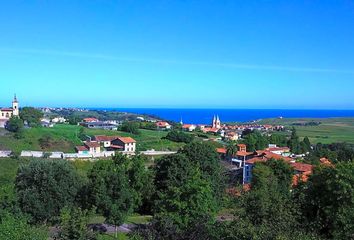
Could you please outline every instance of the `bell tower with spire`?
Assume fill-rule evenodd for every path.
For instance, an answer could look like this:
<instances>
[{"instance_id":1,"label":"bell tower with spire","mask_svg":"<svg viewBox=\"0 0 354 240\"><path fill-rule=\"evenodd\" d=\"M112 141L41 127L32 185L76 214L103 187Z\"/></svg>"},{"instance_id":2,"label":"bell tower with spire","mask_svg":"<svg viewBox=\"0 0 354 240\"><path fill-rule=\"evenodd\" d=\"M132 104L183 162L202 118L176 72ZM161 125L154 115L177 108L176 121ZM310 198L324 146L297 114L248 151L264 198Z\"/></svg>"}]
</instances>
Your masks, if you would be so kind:
<instances>
[{"instance_id":1,"label":"bell tower with spire","mask_svg":"<svg viewBox=\"0 0 354 240\"><path fill-rule=\"evenodd\" d=\"M13 116L19 116L19 104L15 93L14 98L12 104Z\"/></svg>"}]
</instances>

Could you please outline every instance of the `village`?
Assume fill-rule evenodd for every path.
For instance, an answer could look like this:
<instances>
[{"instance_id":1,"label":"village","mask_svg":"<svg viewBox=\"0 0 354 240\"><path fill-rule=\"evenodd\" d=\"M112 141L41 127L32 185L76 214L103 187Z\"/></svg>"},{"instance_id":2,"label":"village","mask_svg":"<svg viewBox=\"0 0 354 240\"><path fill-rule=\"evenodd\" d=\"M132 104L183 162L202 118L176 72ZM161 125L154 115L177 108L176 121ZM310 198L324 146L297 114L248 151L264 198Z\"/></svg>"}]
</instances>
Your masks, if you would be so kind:
<instances>
[{"instance_id":1,"label":"village","mask_svg":"<svg viewBox=\"0 0 354 240\"><path fill-rule=\"evenodd\" d=\"M258 124L254 123L238 124L232 124L222 123L218 115L214 115L209 125L205 124L195 124L183 123L182 119L179 123L167 121L158 120L146 120L142 117L138 117L133 121L146 122L155 125L155 131L160 131L167 132L175 130L189 133L198 132L215 136L212 138L207 138L202 140L217 142L220 146L215 149L219 155L220 159L228 163L229 169L242 170L242 184L248 185L252 179L252 170L254 165L259 162L265 162L271 159L282 160L290 164L294 170L294 174L293 185L300 181L305 181L312 174L313 166L306 163L302 163L302 159L307 153L301 155L291 153L290 147L282 146L281 147L271 142L265 149L255 149L255 151L248 151L246 144L242 143L242 137L246 131L250 132L255 131L270 137L273 132L285 131L284 126L280 125ZM86 136L82 143L75 147L75 152L46 151L22 150L19 156L32 158L66 159L70 160L81 159L93 160L98 159L110 158L119 153L130 156L141 154L151 156L159 156L178 153L175 151L159 151L154 149L150 149L143 151L137 151L137 142L132 136L123 136L111 135L100 135ZM113 119L103 121L94 117L86 117L77 123L78 126L89 129L100 129L112 132L117 131L124 122ZM12 103L12 107L0 109L0 127L6 128L8 122L12 117L19 118L20 112L19 102L15 96ZM52 110L48 108L39 108L43 115L40 121L41 128L52 128L57 124L68 124L68 120L63 116L49 117L45 115ZM0 149L0 157L12 157L12 150ZM321 164L330 164L329 160L325 158L321 158ZM229 151L229 145L237 147L237 151Z\"/></svg>"}]
</instances>

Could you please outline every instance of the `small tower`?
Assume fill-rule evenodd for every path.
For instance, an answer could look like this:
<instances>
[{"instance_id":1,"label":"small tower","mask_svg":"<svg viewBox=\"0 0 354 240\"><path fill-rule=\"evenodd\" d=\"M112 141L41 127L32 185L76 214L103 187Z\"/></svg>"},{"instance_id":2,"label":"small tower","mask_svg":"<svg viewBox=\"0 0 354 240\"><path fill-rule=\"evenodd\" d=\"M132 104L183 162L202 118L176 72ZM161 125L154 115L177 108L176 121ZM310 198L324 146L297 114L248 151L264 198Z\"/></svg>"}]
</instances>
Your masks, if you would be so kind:
<instances>
[{"instance_id":1,"label":"small tower","mask_svg":"<svg viewBox=\"0 0 354 240\"><path fill-rule=\"evenodd\" d=\"M212 122L212 128L215 128L216 126L216 117L214 114Z\"/></svg>"},{"instance_id":2,"label":"small tower","mask_svg":"<svg viewBox=\"0 0 354 240\"><path fill-rule=\"evenodd\" d=\"M216 128L219 129L221 128L221 122L218 115L217 114L215 125Z\"/></svg>"},{"instance_id":3,"label":"small tower","mask_svg":"<svg viewBox=\"0 0 354 240\"><path fill-rule=\"evenodd\" d=\"M19 116L19 104L15 93L14 98L12 104L13 116Z\"/></svg>"}]
</instances>

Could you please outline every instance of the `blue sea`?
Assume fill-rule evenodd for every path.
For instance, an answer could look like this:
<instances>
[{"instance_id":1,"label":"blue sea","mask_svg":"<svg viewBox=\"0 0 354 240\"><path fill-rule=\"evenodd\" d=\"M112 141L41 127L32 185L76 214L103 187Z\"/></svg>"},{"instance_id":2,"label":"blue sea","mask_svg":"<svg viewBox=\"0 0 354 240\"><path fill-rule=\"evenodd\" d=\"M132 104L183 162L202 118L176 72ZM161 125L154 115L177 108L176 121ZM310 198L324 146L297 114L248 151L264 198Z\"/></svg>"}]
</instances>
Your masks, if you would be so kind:
<instances>
[{"instance_id":1,"label":"blue sea","mask_svg":"<svg viewBox=\"0 0 354 240\"><path fill-rule=\"evenodd\" d=\"M354 110L293 110L271 109L176 109L154 108L121 108L117 109L105 109L103 110L118 111L152 115L157 116L163 119L180 122L182 118L183 123L204 124L210 124L214 115L218 115L222 122L248 122L250 121L268 118L276 118L280 117L287 118L319 118L342 117L354 117Z\"/></svg>"}]
</instances>

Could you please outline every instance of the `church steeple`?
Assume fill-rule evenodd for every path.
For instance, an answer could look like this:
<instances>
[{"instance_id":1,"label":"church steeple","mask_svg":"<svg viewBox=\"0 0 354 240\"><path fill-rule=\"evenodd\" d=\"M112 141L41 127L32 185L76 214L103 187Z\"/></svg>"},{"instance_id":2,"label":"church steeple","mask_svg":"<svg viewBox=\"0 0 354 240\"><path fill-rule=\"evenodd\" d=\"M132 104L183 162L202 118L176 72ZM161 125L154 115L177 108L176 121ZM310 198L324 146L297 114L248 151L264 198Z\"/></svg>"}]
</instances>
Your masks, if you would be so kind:
<instances>
[{"instance_id":1,"label":"church steeple","mask_svg":"<svg viewBox=\"0 0 354 240\"><path fill-rule=\"evenodd\" d=\"M13 117L14 116L19 116L19 104L15 93L14 98L12 104Z\"/></svg>"}]
</instances>

